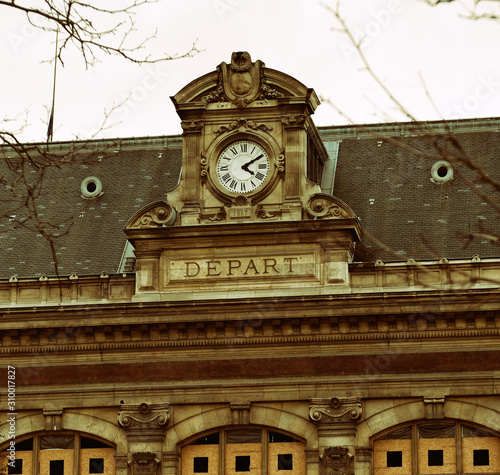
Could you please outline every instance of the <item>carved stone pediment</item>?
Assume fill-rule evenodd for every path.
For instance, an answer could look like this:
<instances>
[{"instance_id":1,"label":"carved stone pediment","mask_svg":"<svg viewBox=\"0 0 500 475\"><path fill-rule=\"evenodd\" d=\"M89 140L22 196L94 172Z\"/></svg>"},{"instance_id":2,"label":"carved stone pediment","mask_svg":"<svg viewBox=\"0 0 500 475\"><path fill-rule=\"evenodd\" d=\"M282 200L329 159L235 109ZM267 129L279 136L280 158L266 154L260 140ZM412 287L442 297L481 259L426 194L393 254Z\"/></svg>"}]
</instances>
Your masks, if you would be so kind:
<instances>
[{"instance_id":1,"label":"carved stone pediment","mask_svg":"<svg viewBox=\"0 0 500 475\"><path fill-rule=\"evenodd\" d=\"M350 454L347 447L341 447L335 446L331 447L325 448L324 453L320 458L321 461L320 466L320 475L354 475L354 456Z\"/></svg>"},{"instance_id":2,"label":"carved stone pediment","mask_svg":"<svg viewBox=\"0 0 500 475\"><path fill-rule=\"evenodd\" d=\"M168 404L162 405L149 405L145 403L138 405L131 405L121 406L121 410L118 414L118 421L119 425L125 428L144 429L165 429L168 424L170 416Z\"/></svg>"},{"instance_id":3,"label":"carved stone pediment","mask_svg":"<svg viewBox=\"0 0 500 475\"><path fill-rule=\"evenodd\" d=\"M167 202L159 201L150 204L143 208L134 215L125 226L126 229L143 228L154 228L174 225L177 217L177 213L174 207Z\"/></svg>"},{"instance_id":4,"label":"carved stone pediment","mask_svg":"<svg viewBox=\"0 0 500 475\"><path fill-rule=\"evenodd\" d=\"M310 417L313 421L323 423L333 423L356 422L361 418L362 410L361 400L358 398L345 398L333 397L329 399L317 398L311 398L310 413L309 411Z\"/></svg>"},{"instance_id":5,"label":"carved stone pediment","mask_svg":"<svg viewBox=\"0 0 500 475\"><path fill-rule=\"evenodd\" d=\"M249 52L232 52L230 65L224 62L218 65L219 77L217 86L201 98L206 102L230 102L242 109L252 102L258 99L274 99L280 97L284 94L267 84L263 73L264 63L259 60L252 62Z\"/></svg>"},{"instance_id":6,"label":"carved stone pediment","mask_svg":"<svg viewBox=\"0 0 500 475\"><path fill-rule=\"evenodd\" d=\"M310 219L332 219L355 218L356 216L349 206L339 199L330 195L321 193L317 193L310 196L307 202L305 210L306 217Z\"/></svg>"}]
</instances>

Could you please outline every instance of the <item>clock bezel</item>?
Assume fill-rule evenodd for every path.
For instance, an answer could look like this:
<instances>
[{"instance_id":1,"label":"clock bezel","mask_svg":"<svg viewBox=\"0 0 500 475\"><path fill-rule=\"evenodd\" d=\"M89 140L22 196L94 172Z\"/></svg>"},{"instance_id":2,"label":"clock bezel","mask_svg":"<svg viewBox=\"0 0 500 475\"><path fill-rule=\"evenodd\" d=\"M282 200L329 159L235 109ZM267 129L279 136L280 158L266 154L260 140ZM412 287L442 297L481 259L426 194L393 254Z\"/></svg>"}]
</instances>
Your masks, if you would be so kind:
<instances>
[{"instance_id":1,"label":"clock bezel","mask_svg":"<svg viewBox=\"0 0 500 475\"><path fill-rule=\"evenodd\" d=\"M219 184L221 186L229 192L241 195L246 196L258 191L267 182L267 177L271 170L271 161L268 151L257 142L253 140L243 139L239 139L229 143L220 153L215 162L215 174ZM235 164L238 171L242 162L241 158L246 155L247 156L243 163L250 158L254 162L258 159L258 167L254 166L245 169L242 173L243 177L239 177L231 169ZM243 144L248 144L251 151L248 153L242 151ZM248 191L242 189L245 183L251 187ZM265 166L261 169L262 161L265 157ZM222 176L223 172L228 178L224 181ZM230 184L234 184L236 189L232 190ZM228 157L229 162L222 162ZM257 147L257 153L252 155ZM225 167L225 170L221 172L220 169ZM233 147L237 148L233 153ZM259 151L263 152L259 156Z\"/></svg>"},{"instance_id":2,"label":"clock bezel","mask_svg":"<svg viewBox=\"0 0 500 475\"><path fill-rule=\"evenodd\" d=\"M274 188L277 182L279 175L278 159L280 152L278 145L271 137L263 137L264 134L235 132L229 134L214 142L207 152L208 161L207 186L213 194L223 201L232 201L238 197L245 197L253 204L269 194ZM263 183L254 190L246 193L234 192L228 189L221 183L217 174L217 165L220 157L223 151L232 144L241 141L246 141L255 143L264 149L269 159L269 171Z\"/></svg>"}]
</instances>

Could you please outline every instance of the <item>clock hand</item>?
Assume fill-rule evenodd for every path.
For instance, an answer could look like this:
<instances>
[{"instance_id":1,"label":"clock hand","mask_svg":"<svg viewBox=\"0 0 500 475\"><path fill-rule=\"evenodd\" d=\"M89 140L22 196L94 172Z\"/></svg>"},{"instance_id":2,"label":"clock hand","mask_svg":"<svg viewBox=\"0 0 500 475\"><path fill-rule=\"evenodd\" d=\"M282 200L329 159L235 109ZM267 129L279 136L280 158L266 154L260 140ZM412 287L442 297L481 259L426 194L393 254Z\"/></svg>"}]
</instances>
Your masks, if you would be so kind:
<instances>
[{"instance_id":1,"label":"clock hand","mask_svg":"<svg viewBox=\"0 0 500 475\"><path fill-rule=\"evenodd\" d=\"M254 172L249 169L248 166L256 161L257 161L263 157L263 154L260 154L260 155L253 159L243 165L242 166L241 168L251 174L254 175Z\"/></svg>"},{"instance_id":2,"label":"clock hand","mask_svg":"<svg viewBox=\"0 0 500 475\"><path fill-rule=\"evenodd\" d=\"M252 175L254 175L254 172L248 168L249 163L247 163L241 166L241 168L245 171L251 174Z\"/></svg>"}]
</instances>

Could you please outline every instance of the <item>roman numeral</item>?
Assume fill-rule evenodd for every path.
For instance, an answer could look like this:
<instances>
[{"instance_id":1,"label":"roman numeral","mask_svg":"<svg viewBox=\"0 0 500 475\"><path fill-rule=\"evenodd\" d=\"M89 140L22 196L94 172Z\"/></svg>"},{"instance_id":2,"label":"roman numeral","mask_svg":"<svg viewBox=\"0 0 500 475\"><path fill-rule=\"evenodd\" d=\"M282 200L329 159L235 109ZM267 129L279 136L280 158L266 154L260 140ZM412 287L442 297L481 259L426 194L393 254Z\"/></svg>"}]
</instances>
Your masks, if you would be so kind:
<instances>
[{"instance_id":1,"label":"roman numeral","mask_svg":"<svg viewBox=\"0 0 500 475\"><path fill-rule=\"evenodd\" d=\"M230 173L227 173L221 177L221 180L226 183L231 177Z\"/></svg>"},{"instance_id":2,"label":"roman numeral","mask_svg":"<svg viewBox=\"0 0 500 475\"><path fill-rule=\"evenodd\" d=\"M231 161L231 158L224 156L222 156L221 159L225 159L226 160Z\"/></svg>"},{"instance_id":3,"label":"roman numeral","mask_svg":"<svg viewBox=\"0 0 500 475\"><path fill-rule=\"evenodd\" d=\"M246 186L244 182L241 182L240 185L241 192L246 192Z\"/></svg>"},{"instance_id":4,"label":"roman numeral","mask_svg":"<svg viewBox=\"0 0 500 475\"><path fill-rule=\"evenodd\" d=\"M237 182L233 179L229 185L228 184L229 188L234 189L236 189Z\"/></svg>"},{"instance_id":5,"label":"roman numeral","mask_svg":"<svg viewBox=\"0 0 500 475\"><path fill-rule=\"evenodd\" d=\"M261 181L265 178L265 174L264 176L261 172L257 172L255 176L255 178Z\"/></svg>"},{"instance_id":6,"label":"roman numeral","mask_svg":"<svg viewBox=\"0 0 500 475\"><path fill-rule=\"evenodd\" d=\"M233 155L237 155L238 153L236 148L234 147L230 148L230 149L233 154Z\"/></svg>"},{"instance_id":7,"label":"roman numeral","mask_svg":"<svg viewBox=\"0 0 500 475\"><path fill-rule=\"evenodd\" d=\"M258 169L265 170L263 169L267 169L267 163L261 163L259 164L258 165Z\"/></svg>"},{"instance_id":8,"label":"roman numeral","mask_svg":"<svg viewBox=\"0 0 500 475\"><path fill-rule=\"evenodd\" d=\"M247 145L249 144L243 143L240 146L240 148L241 152L246 153L247 151Z\"/></svg>"},{"instance_id":9,"label":"roman numeral","mask_svg":"<svg viewBox=\"0 0 500 475\"><path fill-rule=\"evenodd\" d=\"M228 165L223 165L225 166L220 166L220 171L228 171Z\"/></svg>"}]
</instances>

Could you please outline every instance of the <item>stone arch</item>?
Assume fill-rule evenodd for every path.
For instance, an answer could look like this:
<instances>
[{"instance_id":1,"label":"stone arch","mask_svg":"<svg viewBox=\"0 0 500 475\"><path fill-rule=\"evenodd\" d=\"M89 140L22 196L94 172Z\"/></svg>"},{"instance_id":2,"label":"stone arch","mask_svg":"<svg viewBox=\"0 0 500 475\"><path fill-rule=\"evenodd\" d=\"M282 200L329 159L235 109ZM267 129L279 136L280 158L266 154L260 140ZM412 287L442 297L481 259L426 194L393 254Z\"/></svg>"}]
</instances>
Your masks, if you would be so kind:
<instances>
[{"instance_id":1,"label":"stone arch","mask_svg":"<svg viewBox=\"0 0 500 475\"><path fill-rule=\"evenodd\" d=\"M127 439L124 430L117 425L96 417L84 414L68 412L64 412L62 425L64 430L67 430L84 433L98 437L116 445L116 453L127 453Z\"/></svg>"},{"instance_id":2,"label":"stone arch","mask_svg":"<svg viewBox=\"0 0 500 475\"><path fill-rule=\"evenodd\" d=\"M370 444L370 439L379 433L392 427L405 423L425 419L425 405L423 399L420 400L408 401L398 404L395 401L393 406L385 409L366 418L357 426L357 446L362 447L368 447ZM449 399L444 402L444 418L464 421L500 431L500 413L494 406L490 407L474 402Z\"/></svg>"},{"instance_id":3,"label":"stone arch","mask_svg":"<svg viewBox=\"0 0 500 475\"><path fill-rule=\"evenodd\" d=\"M304 418L295 414L274 408L262 406L251 407L249 424L273 428L296 436L306 441L306 450L317 449L318 445L318 439L316 425ZM229 407L212 409L192 416L183 420L169 428L167 432L166 445L166 451L175 452L179 444L182 444L190 439L194 439L197 434L234 425L231 411Z\"/></svg>"},{"instance_id":4,"label":"stone arch","mask_svg":"<svg viewBox=\"0 0 500 475\"><path fill-rule=\"evenodd\" d=\"M72 431L95 436L116 445L116 449L117 453L127 453L127 442L125 434L118 426L99 418L85 414L64 412L62 419L62 430ZM34 433L46 431L44 415L40 413L25 416L16 419L16 438L20 438ZM8 422L0 426L0 436L6 441L10 426Z\"/></svg>"}]
</instances>

